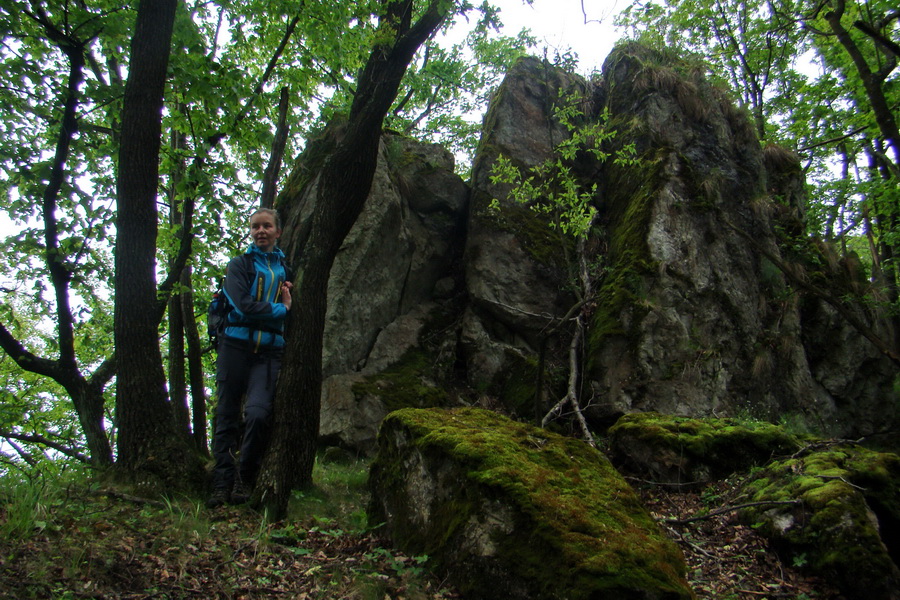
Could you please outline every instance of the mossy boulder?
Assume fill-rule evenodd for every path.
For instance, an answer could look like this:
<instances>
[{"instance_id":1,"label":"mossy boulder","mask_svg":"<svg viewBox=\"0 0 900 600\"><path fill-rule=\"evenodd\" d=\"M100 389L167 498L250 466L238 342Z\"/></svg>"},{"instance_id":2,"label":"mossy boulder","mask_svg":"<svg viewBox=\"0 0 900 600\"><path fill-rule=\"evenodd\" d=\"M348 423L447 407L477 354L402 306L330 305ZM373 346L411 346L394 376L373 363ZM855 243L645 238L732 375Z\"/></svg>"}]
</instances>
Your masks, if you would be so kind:
<instances>
[{"instance_id":1,"label":"mossy boulder","mask_svg":"<svg viewBox=\"0 0 900 600\"><path fill-rule=\"evenodd\" d=\"M603 455L581 441L553 434L480 409L405 409L391 413L384 421L378 439L378 452L370 474L371 499L370 518L382 524L392 541L407 553L428 555L437 570L447 573L466 598L619 599L686 599L694 597L686 582L683 555L642 506L638 497Z\"/></svg>"},{"instance_id":2,"label":"mossy boulder","mask_svg":"<svg viewBox=\"0 0 900 600\"><path fill-rule=\"evenodd\" d=\"M755 503L778 502L782 504L752 506L741 511L740 519L774 541L777 547L814 572L835 583L849 600L896 600L900 596L900 457L894 454L876 452L852 445L840 445L806 453L773 463L755 475L745 488L748 501Z\"/></svg>"},{"instance_id":3,"label":"mossy boulder","mask_svg":"<svg viewBox=\"0 0 900 600\"><path fill-rule=\"evenodd\" d=\"M688 486L701 484L761 465L775 457L793 453L801 448L799 440L777 425L758 421L714 418L696 419L650 412L625 415L608 431L613 461L624 469L646 479L661 483L673 483Z\"/></svg>"}]
</instances>

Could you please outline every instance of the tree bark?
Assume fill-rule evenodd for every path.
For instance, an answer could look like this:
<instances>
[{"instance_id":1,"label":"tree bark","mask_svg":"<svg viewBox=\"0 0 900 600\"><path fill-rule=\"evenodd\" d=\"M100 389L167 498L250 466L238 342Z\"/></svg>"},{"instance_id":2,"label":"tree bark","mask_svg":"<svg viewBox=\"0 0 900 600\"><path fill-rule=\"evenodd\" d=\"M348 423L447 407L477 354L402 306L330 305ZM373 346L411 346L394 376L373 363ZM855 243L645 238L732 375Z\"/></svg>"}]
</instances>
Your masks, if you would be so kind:
<instances>
[{"instance_id":1,"label":"tree bark","mask_svg":"<svg viewBox=\"0 0 900 600\"><path fill-rule=\"evenodd\" d=\"M203 349L194 312L195 305L192 287L192 270L189 266L184 269L182 277L183 291L180 295L181 299L181 309L183 316L185 337L187 344L188 375L190 384L191 396L192 437L195 448L204 455L208 455L207 414L207 402L204 371L202 359Z\"/></svg>"},{"instance_id":2,"label":"tree bark","mask_svg":"<svg viewBox=\"0 0 900 600\"><path fill-rule=\"evenodd\" d=\"M196 454L190 452L184 436L178 434L166 394L165 378L157 333L159 321L155 261L158 216L156 206L163 95L177 0L142 0L138 7L124 100L117 186L117 232L115 266L115 338L118 366L116 417L118 424L118 473L124 479L142 483L150 490L183 490L198 486L202 479L202 470Z\"/></svg>"},{"instance_id":3,"label":"tree bark","mask_svg":"<svg viewBox=\"0 0 900 600\"><path fill-rule=\"evenodd\" d=\"M191 424L190 411L187 399L185 336L187 317L182 310L182 297L185 281L183 268L178 292L171 295L168 301L168 379L169 399L172 406L177 428L190 436ZM180 238L191 234L186 230L184 215L179 205L179 199L176 191L183 181L185 167L183 158L174 164L169 177L170 182L168 191L170 226L180 229ZM186 145L185 135L180 132L173 132L171 138L171 147L175 154ZM180 268L174 257L169 262L169 270Z\"/></svg>"},{"instance_id":4,"label":"tree bark","mask_svg":"<svg viewBox=\"0 0 900 600\"><path fill-rule=\"evenodd\" d=\"M311 234L303 248L288 248L290 263L300 266L301 278L295 285L295 307L290 318L285 359L277 387L273 436L254 494L253 504L266 507L271 517L279 518L285 514L291 490L310 485L317 442L322 378L321 359L329 274L337 251L361 211L369 192L374 174L383 121L397 95L401 80L417 49L436 29L448 13L451 4L434 0L417 21L412 23L413 0L385 2L385 13L379 21L380 38L392 37L374 47L360 78L343 137L323 166L312 222Z\"/></svg>"}]
</instances>

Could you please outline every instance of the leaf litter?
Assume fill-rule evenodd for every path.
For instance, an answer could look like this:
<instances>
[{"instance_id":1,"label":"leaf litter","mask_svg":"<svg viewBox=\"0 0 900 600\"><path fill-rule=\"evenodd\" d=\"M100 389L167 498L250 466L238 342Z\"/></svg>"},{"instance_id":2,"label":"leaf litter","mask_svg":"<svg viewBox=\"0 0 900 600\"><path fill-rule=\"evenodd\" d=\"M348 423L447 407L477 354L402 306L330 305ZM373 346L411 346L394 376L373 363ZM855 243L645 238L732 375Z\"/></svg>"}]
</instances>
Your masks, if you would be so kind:
<instances>
[{"instance_id":1,"label":"leaf litter","mask_svg":"<svg viewBox=\"0 0 900 600\"><path fill-rule=\"evenodd\" d=\"M376 600L449 600L461 597L450 585L427 570L427 557L410 557L391 549L388 542L371 531L345 531L324 527L311 518L307 522L266 524L260 515L246 507L223 507L209 512L190 502L155 508L111 495L70 496L65 503L51 508L50 520L22 539L0 538L0 599L56 598L126 600L152 598L253 600L266 598ZM710 512L710 497L720 506L727 506L733 485L727 481L714 483L702 492L676 492L649 486L636 486L648 509L681 548L687 561L689 582L699 600L757 600L761 599L842 600L842 596L822 581L803 572L799 565L786 564L771 545L751 528L739 523L733 511L680 525L669 523Z\"/></svg>"}]
</instances>

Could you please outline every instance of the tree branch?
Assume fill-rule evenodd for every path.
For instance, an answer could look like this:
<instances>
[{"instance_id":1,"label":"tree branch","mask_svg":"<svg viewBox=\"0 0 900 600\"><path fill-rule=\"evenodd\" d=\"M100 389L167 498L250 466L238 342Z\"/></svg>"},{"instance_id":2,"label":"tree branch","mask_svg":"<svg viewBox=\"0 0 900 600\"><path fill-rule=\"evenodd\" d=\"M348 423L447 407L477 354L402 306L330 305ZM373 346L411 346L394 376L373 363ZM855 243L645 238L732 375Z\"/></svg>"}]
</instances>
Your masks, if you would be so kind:
<instances>
[{"instance_id":1,"label":"tree branch","mask_svg":"<svg viewBox=\"0 0 900 600\"><path fill-rule=\"evenodd\" d=\"M278 46L270 59L265 71L239 114L237 115L232 123L232 127L238 125L247 115L254 101L262 92L266 83L268 82L290 39L300 19L299 11L302 7L302 1L298 9L298 14L289 22ZM220 131L210 137L207 141L211 147L216 146L228 133Z\"/></svg>"},{"instance_id":2,"label":"tree branch","mask_svg":"<svg viewBox=\"0 0 900 600\"><path fill-rule=\"evenodd\" d=\"M260 202L260 208L272 208L277 190L277 181L281 168L289 131L289 127L287 123L287 116L290 103L289 88L285 86L281 89L277 128L269 161L264 172Z\"/></svg>"},{"instance_id":3,"label":"tree branch","mask_svg":"<svg viewBox=\"0 0 900 600\"><path fill-rule=\"evenodd\" d=\"M808 145L797 149L797 152L802 152L826 145L843 141L856 135L866 130L869 126L861 126L845 134Z\"/></svg>"},{"instance_id":4,"label":"tree branch","mask_svg":"<svg viewBox=\"0 0 900 600\"><path fill-rule=\"evenodd\" d=\"M12 440L17 440L30 443L42 444L62 454L78 460L85 463L90 463L90 458L74 449L49 439L40 435L31 435L19 434L7 431L0 431L0 437L6 438Z\"/></svg>"},{"instance_id":5,"label":"tree branch","mask_svg":"<svg viewBox=\"0 0 900 600\"><path fill-rule=\"evenodd\" d=\"M708 519L723 514L747 508L761 506L798 505L802 503L800 500L788 500L786 501L767 501L755 502L725 507L710 512L705 514L685 519L665 519L664 523L675 525L684 525L693 522Z\"/></svg>"},{"instance_id":6,"label":"tree branch","mask_svg":"<svg viewBox=\"0 0 900 600\"><path fill-rule=\"evenodd\" d=\"M55 361L40 357L28 351L20 341L13 336L3 323L0 323L0 346L14 361L18 366L27 371L40 375L49 377L55 380L59 379L61 375L60 365Z\"/></svg>"}]
</instances>

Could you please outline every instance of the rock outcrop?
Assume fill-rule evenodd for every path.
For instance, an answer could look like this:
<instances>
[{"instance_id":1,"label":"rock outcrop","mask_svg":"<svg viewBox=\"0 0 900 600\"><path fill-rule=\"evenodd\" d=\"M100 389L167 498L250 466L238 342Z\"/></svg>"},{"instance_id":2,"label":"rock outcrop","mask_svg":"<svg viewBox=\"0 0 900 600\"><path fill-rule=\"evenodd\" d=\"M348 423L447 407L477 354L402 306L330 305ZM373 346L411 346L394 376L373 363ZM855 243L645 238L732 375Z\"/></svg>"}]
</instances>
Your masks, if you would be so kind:
<instances>
[{"instance_id":1,"label":"rock outcrop","mask_svg":"<svg viewBox=\"0 0 900 600\"><path fill-rule=\"evenodd\" d=\"M816 268L824 280L841 277L811 263L822 256L786 255L780 244L806 246L810 242L800 236L787 239L776 236L776 220L793 209L780 194L791 180L768 163L748 119L723 92L705 80L701 66L687 63L667 53L628 43L609 56L598 95L618 133L617 140L635 142L640 162L627 165L605 163L600 184L604 192L599 208L605 217L605 235L609 244L608 271L600 286L600 308L594 313L589 352L589 372L597 417L649 410L688 416L746 413L772 422L790 415L821 431L837 435L861 435L880 430L879 415L895 417L895 399L891 389L894 367L845 320L838 319L820 298L795 290L775 264L786 262L801 269ZM846 340L853 349L853 359L834 343L835 339ZM836 370L827 376L823 362Z\"/></svg>"},{"instance_id":2,"label":"rock outcrop","mask_svg":"<svg viewBox=\"0 0 900 600\"><path fill-rule=\"evenodd\" d=\"M680 551L640 504L639 499L603 455L582 442L515 422L492 412L476 409L439 410L406 409L391 413L382 426L376 458L371 471L372 517L383 525L396 546L413 555L428 554L435 568L447 573L466 598L547 599L633 598L665 600L686 599L694 597L685 580L685 565Z\"/></svg>"},{"instance_id":3,"label":"rock outcrop","mask_svg":"<svg viewBox=\"0 0 900 600\"><path fill-rule=\"evenodd\" d=\"M776 148L762 149L746 114L704 77L703 68L664 51L627 43L613 50L599 79L589 82L533 58L520 59L493 97L469 186L453 173L453 157L441 148L386 134L372 191L363 215L346 239L332 270L324 350L323 435L328 440L363 452L372 448L377 424L368 422L404 405L479 405L529 420L543 415L565 392L571 324L560 320L578 309L588 324L580 382L585 413L594 431L602 431L624 414L651 411L682 416L750 416L770 421L786 420L824 434L853 438L886 430L897 423L896 367L822 297L794 284L783 268L830 291L864 324L886 339L894 337L883 319L857 299L868 282L850 277L830 250L803 235L803 181L797 158ZM550 218L510 199L509 186L492 180L492 168L501 154L524 171L549 159L570 133L554 113L561 105L575 106L582 125L598 125L610 135L602 149L611 157L604 162L585 151L566 163L580 189L590 191L597 218L585 245L596 293L579 304L574 268L577 245L550 226ZM317 160L328 146L326 135L301 157L289 182L289 197L303 199L287 208L285 244L302 244L316 184Z\"/></svg>"},{"instance_id":4,"label":"rock outcrop","mask_svg":"<svg viewBox=\"0 0 900 600\"><path fill-rule=\"evenodd\" d=\"M716 418L696 419L650 412L624 415L609 431L609 451L614 464L622 471L633 474L646 481L679 486L683 489L694 489L715 480L724 479L734 474L747 472L754 467L764 465L776 456L789 455L801 449L801 442L779 426L764 422Z\"/></svg>"}]
</instances>

